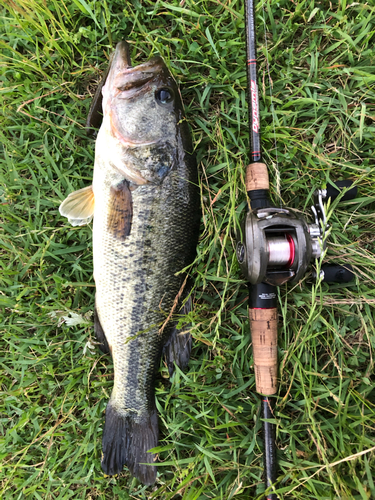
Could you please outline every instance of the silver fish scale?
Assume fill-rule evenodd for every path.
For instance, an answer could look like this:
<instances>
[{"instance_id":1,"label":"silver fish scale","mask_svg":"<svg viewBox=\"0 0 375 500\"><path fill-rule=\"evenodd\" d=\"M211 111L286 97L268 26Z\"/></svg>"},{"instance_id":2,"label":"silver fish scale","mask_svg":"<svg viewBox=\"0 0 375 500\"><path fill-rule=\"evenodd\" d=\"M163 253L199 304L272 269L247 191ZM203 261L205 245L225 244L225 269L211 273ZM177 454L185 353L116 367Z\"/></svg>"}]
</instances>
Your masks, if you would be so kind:
<instances>
[{"instance_id":1,"label":"silver fish scale","mask_svg":"<svg viewBox=\"0 0 375 500\"><path fill-rule=\"evenodd\" d=\"M169 314L184 277L174 275L191 262L196 247L197 211L197 182L195 170L185 163L185 155L180 138L176 146L178 159L173 168L160 184L148 184L137 187L132 193L133 207L133 217L130 235L123 241L118 239L108 230L107 222L110 205L110 188L119 184L124 178L98 156L95 163L94 178L95 209L93 235L94 257L94 275L96 283L96 306L99 318L112 353L114 368L114 385L111 397L111 405L123 415L131 413L141 416L154 407L153 382L159 363L162 346L171 329L171 322L161 335L159 330Z\"/></svg>"}]
</instances>

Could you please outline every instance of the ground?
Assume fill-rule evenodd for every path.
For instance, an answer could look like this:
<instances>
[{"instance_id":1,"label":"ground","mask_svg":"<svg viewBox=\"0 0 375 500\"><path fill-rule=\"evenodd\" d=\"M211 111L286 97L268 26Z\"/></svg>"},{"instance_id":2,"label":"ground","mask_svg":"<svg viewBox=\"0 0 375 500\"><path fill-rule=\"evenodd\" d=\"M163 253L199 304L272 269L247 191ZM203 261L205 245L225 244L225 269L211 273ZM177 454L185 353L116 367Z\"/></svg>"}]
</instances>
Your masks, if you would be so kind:
<instances>
[{"instance_id":1,"label":"ground","mask_svg":"<svg viewBox=\"0 0 375 500\"><path fill-rule=\"evenodd\" d=\"M260 404L255 387L247 307L247 286L236 261L233 233L245 209L244 168L249 159L246 93L246 64L243 3L237 0L103 1L6 0L2 5L1 78L0 238L1 420L0 454L2 459L0 496L4 499L234 499L263 498ZM350 285L329 285L312 280L310 272L300 283L279 288L279 387L275 412L279 466L279 499L375 499L373 356L375 345L374 316L374 117L375 100L374 75L375 7L373 2L265 0L257 3L257 17L261 121L264 157L269 168L272 199L309 217L314 189L339 179L352 179L358 185L358 199L328 207L331 229L325 261L352 265L356 277ZM116 42L124 38L130 42L134 64L161 54L179 84L193 136L200 174L202 221L197 257L190 273L194 281L193 310L180 324L191 324L194 346L188 372L177 371L169 382L167 366L161 365L156 391L160 418L159 477L154 487L143 487L125 471L120 478L104 478L100 465L103 418L113 378L111 361L98 350L93 333L94 285L92 275L91 226L73 228L58 214L58 206L68 193L91 184L95 141L86 136L84 126L91 99Z\"/></svg>"}]
</instances>

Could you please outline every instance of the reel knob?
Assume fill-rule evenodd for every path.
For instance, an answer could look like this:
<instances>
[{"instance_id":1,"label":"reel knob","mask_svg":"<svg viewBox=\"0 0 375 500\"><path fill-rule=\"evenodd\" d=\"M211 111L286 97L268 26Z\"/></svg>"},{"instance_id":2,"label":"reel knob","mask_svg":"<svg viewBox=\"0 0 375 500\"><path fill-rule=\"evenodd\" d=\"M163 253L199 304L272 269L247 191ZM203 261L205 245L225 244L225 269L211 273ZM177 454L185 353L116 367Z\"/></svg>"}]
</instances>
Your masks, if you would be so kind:
<instances>
[{"instance_id":1,"label":"reel knob","mask_svg":"<svg viewBox=\"0 0 375 500\"><path fill-rule=\"evenodd\" d=\"M342 180L334 183L334 185L328 185L326 191L326 197L323 198L323 200L330 198L333 201L338 197L344 188L350 188L353 184L353 182L349 180ZM356 198L357 194L357 186L354 186L346 192L340 200L341 201L347 201Z\"/></svg>"},{"instance_id":2,"label":"reel knob","mask_svg":"<svg viewBox=\"0 0 375 500\"><path fill-rule=\"evenodd\" d=\"M355 276L353 272L352 266L348 264L344 266L338 265L326 264L322 266L320 275L323 279L322 280L323 282L332 283L347 283L353 280ZM316 278L316 273L312 273L315 275L314 277Z\"/></svg>"}]
</instances>

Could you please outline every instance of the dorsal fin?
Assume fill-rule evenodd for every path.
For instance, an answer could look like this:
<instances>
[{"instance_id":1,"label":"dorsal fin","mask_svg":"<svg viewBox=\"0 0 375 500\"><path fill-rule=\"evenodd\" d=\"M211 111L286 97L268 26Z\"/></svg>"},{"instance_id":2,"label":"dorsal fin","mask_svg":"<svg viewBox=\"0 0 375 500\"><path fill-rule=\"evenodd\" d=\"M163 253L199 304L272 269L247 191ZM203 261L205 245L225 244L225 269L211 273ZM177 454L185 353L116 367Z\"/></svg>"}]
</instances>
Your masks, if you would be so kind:
<instances>
[{"instance_id":1,"label":"dorsal fin","mask_svg":"<svg viewBox=\"0 0 375 500\"><path fill-rule=\"evenodd\" d=\"M114 53L112 53L109 60L108 66L97 88L91 103L86 123L86 131L87 135L91 136L95 136L102 122L103 115L102 104L102 98L103 100L102 92L103 86L104 86L109 72L112 64L113 58Z\"/></svg>"},{"instance_id":2,"label":"dorsal fin","mask_svg":"<svg viewBox=\"0 0 375 500\"><path fill-rule=\"evenodd\" d=\"M62 216L67 217L70 223L74 226L87 224L92 220L94 213L95 199L91 184L90 186L83 188L72 193L62 202L59 208L59 211Z\"/></svg>"}]
</instances>

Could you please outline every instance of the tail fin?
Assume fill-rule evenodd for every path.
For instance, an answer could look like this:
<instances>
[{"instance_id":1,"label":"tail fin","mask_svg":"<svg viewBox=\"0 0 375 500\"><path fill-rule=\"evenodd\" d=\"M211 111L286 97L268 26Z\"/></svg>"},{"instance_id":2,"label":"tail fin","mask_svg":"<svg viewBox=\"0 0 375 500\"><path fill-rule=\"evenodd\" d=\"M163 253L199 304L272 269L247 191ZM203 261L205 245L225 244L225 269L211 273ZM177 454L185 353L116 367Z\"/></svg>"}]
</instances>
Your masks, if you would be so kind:
<instances>
[{"instance_id":1,"label":"tail fin","mask_svg":"<svg viewBox=\"0 0 375 500\"><path fill-rule=\"evenodd\" d=\"M156 409L143 416L139 416L134 413L130 413L124 416L119 413L109 402L106 409L105 424L102 441L103 454L101 463L103 471L108 475L114 475L120 473L123 469L123 465L126 464L132 474L141 482L146 485L150 485L154 483L156 479L157 468L153 464L155 459L155 455L151 453L147 453L149 449L156 447L158 443L158 419Z\"/></svg>"}]
</instances>

